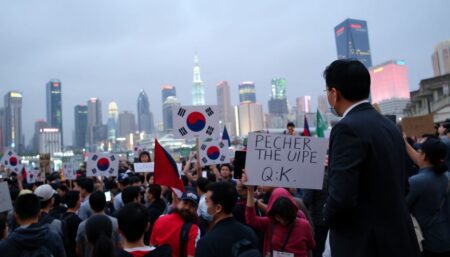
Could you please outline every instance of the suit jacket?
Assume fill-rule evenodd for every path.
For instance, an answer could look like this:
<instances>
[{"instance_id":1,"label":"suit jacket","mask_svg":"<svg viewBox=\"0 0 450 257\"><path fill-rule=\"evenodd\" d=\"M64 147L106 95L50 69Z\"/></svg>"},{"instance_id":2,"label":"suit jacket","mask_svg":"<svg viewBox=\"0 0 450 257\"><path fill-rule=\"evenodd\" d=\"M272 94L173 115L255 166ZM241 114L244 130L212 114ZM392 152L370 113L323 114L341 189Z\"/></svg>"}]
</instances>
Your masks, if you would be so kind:
<instances>
[{"instance_id":1,"label":"suit jacket","mask_svg":"<svg viewBox=\"0 0 450 257\"><path fill-rule=\"evenodd\" d=\"M405 145L400 133L393 123L381 115L369 103L363 103L355 107L338 123L332 129L330 138L329 155L328 188L329 194L324 210L324 219L330 227L330 244L332 257L365 257L374 256L405 257L420 256L417 241L405 199L407 187L407 171L404 160L407 156Z\"/></svg>"}]
</instances>

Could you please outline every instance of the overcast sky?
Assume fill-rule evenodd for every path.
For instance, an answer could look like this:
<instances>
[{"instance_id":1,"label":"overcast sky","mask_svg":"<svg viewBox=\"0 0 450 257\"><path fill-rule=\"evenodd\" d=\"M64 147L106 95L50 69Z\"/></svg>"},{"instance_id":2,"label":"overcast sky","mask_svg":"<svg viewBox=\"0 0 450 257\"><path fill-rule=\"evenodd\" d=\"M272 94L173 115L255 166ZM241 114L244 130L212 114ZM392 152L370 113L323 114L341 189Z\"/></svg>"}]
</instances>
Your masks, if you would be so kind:
<instances>
[{"instance_id":1,"label":"overcast sky","mask_svg":"<svg viewBox=\"0 0 450 257\"><path fill-rule=\"evenodd\" d=\"M202 0L159 1L143 0L79 0L75 1L47 0L32 1L20 0L0 0L0 104L3 105L3 97L9 90L20 90L23 94L23 123L27 145L32 135L34 123L38 118L45 118L45 83L53 78L61 79L63 91L63 117L65 143L71 143L74 124L74 105L87 102L90 97L100 97L103 107L103 120L107 120L107 106L110 101L116 101L120 111L128 110L136 113L138 92L143 88L149 96L150 106L156 121L161 121L161 86L167 84L176 86L178 99L184 104L192 104L191 93L193 60L195 51L199 54L202 78L205 83L207 104L216 104L215 86L219 80L226 80L230 83L233 105L238 103L237 85L242 81L255 81L258 101L263 104L266 111L270 92L270 79L276 77L284 77L287 81L288 101L294 106L296 96L307 95L313 96L313 108L324 88L324 82L321 74L326 65L337 58L333 27L347 18L367 20L373 65L392 59L404 59L409 67L410 90L418 89L419 80L432 76L431 56L434 46L439 42L450 39L449 16L450 0L421 1L417 0L384 0L324 1L288 0L269 1L253 0L226 0L222 1Z\"/></svg>"}]
</instances>

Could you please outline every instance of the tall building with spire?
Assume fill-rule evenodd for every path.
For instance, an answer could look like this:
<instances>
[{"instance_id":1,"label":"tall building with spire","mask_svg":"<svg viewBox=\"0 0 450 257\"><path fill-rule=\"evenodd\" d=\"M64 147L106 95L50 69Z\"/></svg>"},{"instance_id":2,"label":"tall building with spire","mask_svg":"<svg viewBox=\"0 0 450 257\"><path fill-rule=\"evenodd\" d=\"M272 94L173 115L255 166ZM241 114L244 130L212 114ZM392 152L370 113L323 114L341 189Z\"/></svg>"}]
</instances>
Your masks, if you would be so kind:
<instances>
[{"instance_id":1,"label":"tall building with spire","mask_svg":"<svg viewBox=\"0 0 450 257\"><path fill-rule=\"evenodd\" d=\"M148 97L144 90L141 90L138 97L137 108L138 124L138 128L139 132L144 132L150 135L153 131L153 116L151 112L150 111L150 106L149 102Z\"/></svg>"},{"instance_id":2,"label":"tall building with spire","mask_svg":"<svg viewBox=\"0 0 450 257\"><path fill-rule=\"evenodd\" d=\"M205 92L203 84L203 81L201 80L199 62L197 54L196 53L194 59L193 78L192 95L193 101L193 105L205 105Z\"/></svg>"}]
</instances>

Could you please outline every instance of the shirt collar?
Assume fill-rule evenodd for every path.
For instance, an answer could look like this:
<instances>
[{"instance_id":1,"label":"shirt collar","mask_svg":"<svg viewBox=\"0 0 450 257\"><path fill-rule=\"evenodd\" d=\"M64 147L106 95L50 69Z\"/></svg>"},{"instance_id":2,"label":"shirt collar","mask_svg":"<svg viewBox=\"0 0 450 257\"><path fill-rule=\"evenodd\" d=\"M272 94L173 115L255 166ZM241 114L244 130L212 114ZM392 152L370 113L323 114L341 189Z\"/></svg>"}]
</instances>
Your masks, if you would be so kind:
<instances>
[{"instance_id":1,"label":"shirt collar","mask_svg":"<svg viewBox=\"0 0 450 257\"><path fill-rule=\"evenodd\" d=\"M357 106L362 104L364 103L368 103L370 102L366 99L355 103L348 108L344 113L342 117L342 118L346 117L347 114L353 109Z\"/></svg>"}]
</instances>

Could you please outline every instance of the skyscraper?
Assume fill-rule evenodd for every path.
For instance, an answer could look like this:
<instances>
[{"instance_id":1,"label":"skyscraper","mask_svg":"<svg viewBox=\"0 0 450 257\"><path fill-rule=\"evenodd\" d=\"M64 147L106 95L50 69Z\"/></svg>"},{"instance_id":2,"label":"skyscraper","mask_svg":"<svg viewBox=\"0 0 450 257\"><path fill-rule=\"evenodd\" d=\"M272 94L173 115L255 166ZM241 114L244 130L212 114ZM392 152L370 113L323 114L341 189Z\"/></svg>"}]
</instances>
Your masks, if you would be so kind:
<instances>
[{"instance_id":1,"label":"skyscraper","mask_svg":"<svg viewBox=\"0 0 450 257\"><path fill-rule=\"evenodd\" d=\"M110 102L108 108L108 119L107 123L108 129L108 140L112 141L113 142L115 141L117 136L118 118L118 107L116 102Z\"/></svg>"},{"instance_id":2,"label":"skyscraper","mask_svg":"<svg viewBox=\"0 0 450 257\"><path fill-rule=\"evenodd\" d=\"M196 53L194 59L193 78L192 95L193 101L193 105L205 105L205 92L203 82L201 79L200 73L199 60L197 55Z\"/></svg>"},{"instance_id":3,"label":"skyscraper","mask_svg":"<svg viewBox=\"0 0 450 257\"><path fill-rule=\"evenodd\" d=\"M282 78L278 78L280 79L272 79L271 84L272 82L272 94L271 98L268 103L269 111L270 114L277 115L286 115L288 114L288 110L286 94L286 80Z\"/></svg>"},{"instance_id":4,"label":"skyscraper","mask_svg":"<svg viewBox=\"0 0 450 257\"><path fill-rule=\"evenodd\" d=\"M275 99L286 99L286 80L283 78L275 78L274 80L273 78L271 82L272 86L272 98Z\"/></svg>"},{"instance_id":5,"label":"skyscraper","mask_svg":"<svg viewBox=\"0 0 450 257\"><path fill-rule=\"evenodd\" d=\"M372 65L371 54L369 43L368 30L367 26L367 22L363 20L347 19L341 23L334 28L337 50L337 55L338 59L355 59L361 61L369 69Z\"/></svg>"},{"instance_id":6,"label":"skyscraper","mask_svg":"<svg viewBox=\"0 0 450 257\"><path fill-rule=\"evenodd\" d=\"M80 105L76 105L74 109L75 124L74 141L74 145L75 149L82 149L86 147L86 145L88 137L88 108L86 105L82 104Z\"/></svg>"},{"instance_id":7,"label":"skyscraper","mask_svg":"<svg viewBox=\"0 0 450 257\"><path fill-rule=\"evenodd\" d=\"M239 95L240 103L256 103L256 94L255 85L254 83L249 81L250 82L243 82L239 84Z\"/></svg>"},{"instance_id":8,"label":"skyscraper","mask_svg":"<svg viewBox=\"0 0 450 257\"><path fill-rule=\"evenodd\" d=\"M151 112L150 111L150 106L148 98L144 90L141 90L138 97L137 108L138 124L138 128L139 132L144 132L150 135L153 131L153 116Z\"/></svg>"},{"instance_id":9,"label":"skyscraper","mask_svg":"<svg viewBox=\"0 0 450 257\"><path fill-rule=\"evenodd\" d=\"M119 112L119 133L120 137L125 137L129 136L129 134L137 132L136 131L136 125L135 115L129 111Z\"/></svg>"},{"instance_id":10,"label":"skyscraper","mask_svg":"<svg viewBox=\"0 0 450 257\"><path fill-rule=\"evenodd\" d=\"M9 91L4 97L4 136L4 141L3 143L5 148L8 147L16 150L20 154L24 149L24 140L22 132L22 101L23 97L21 93L16 91Z\"/></svg>"},{"instance_id":11,"label":"skyscraper","mask_svg":"<svg viewBox=\"0 0 450 257\"><path fill-rule=\"evenodd\" d=\"M252 132L264 130L264 126L263 109L261 104L253 103L242 103L235 107L236 119L236 134L239 136L247 136L249 132Z\"/></svg>"},{"instance_id":12,"label":"skyscraper","mask_svg":"<svg viewBox=\"0 0 450 257\"><path fill-rule=\"evenodd\" d=\"M49 128L49 126L45 119L38 119L35 123L35 127L34 134L33 138L32 143L33 152L37 153L41 153L39 151L39 136L41 132L41 130L45 128ZM43 151L42 153L44 153Z\"/></svg>"},{"instance_id":13,"label":"skyscraper","mask_svg":"<svg viewBox=\"0 0 450 257\"><path fill-rule=\"evenodd\" d=\"M169 97L171 96L176 97L176 90L175 86L169 85L164 85L161 90L162 94L162 102L164 105L165 100Z\"/></svg>"},{"instance_id":14,"label":"skyscraper","mask_svg":"<svg viewBox=\"0 0 450 257\"><path fill-rule=\"evenodd\" d=\"M47 117L47 121L48 125L52 128L58 128L59 132L61 135L61 144L63 144L63 137L62 114L62 93L61 82L55 79L51 79L46 85L46 101Z\"/></svg>"},{"instance_id":15,"label":"skyscraper","mask_svg":"<svg viewBox=\"0 0 450 257\"><path fill-rule=\"evenodd\" d=\"M4 143L3 145L4 139L4 129L5 125L4 116L4 108L0 107L0 152L2 152L5 150L3 149Z\"/></svg>"},{"instance_id":16,"label":"skyscraper","mask_svg":"<svg viewBox=\"0 0 450 257\"><path fill-rule=\"evenodd\" d=\"M173 110L175 110L179 108L181 104L180 103L177 99L177 98L173 96L170 96L165 99L163 106L163 129L165 132L169 132L173 130Z\"/></svg>"},{"instance_id":17,"label":"skyscraper","mask_svg":"<svg viewBox=\"0 0 450 257\"><path fill-rule=\"evenodd\" d=\"M436 46L434 51L432 55L432 62L433 66L434 76L439 76L450 73L450 40L441 43Z\"/></svg>"},{"instance_id":18,"label":"skyscraper","mask_svg":"<svg viewBox=\"0 0 450 257\"><path fill-rule=\"evenodd\" d=\"M230 88L227 81L220 81L216 87L217 97L217 101L219 113L219 117L221 126L221 131L223 131L223 127L226 126L228 131L231 136L235 135L235 125L233 108L231 104L230 92Z\"/></svg>"},{"instance_id":19,"label":"skyscraper","mask_svg":"<svg viewBox=\"0 0 450 257\"><path fill-rule=\"evenodd\" d=\"M307 113L311 112L311 105L310 107L311 97L309 96L300 96L299 98L298 96L296 100L297 104L297 111L301 113Z\"/></svg>"},{"instance_id":20,"label":"skyscraper","mask_svg":"<svg viewBox=\"0 0 450 257\"><path fill-rule=\"evenodd\" d=\"M369 70L371 78L371 99L373 103L378 103L387 100L396 98L397 99L409 99L410 97L409 85L408 76L408 72L407 67L404 61L400 60L392 60L373 67Z\"/></svg>"},{"instance_id":21,"label":"skyscraper","mask_svg":"<svg viewBox=\"0 0 450 257\"><path fill-rule=\"evenodd\" d=\"M95 149L93 147L97 142L95 141L94 132L93 134L94 127L102 125L102 112L101 101L97 98L92 98L88 100L88 131L88 142L91 150Z\"/></svg>"}]
</instances>

